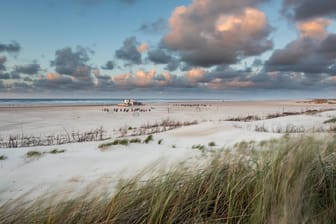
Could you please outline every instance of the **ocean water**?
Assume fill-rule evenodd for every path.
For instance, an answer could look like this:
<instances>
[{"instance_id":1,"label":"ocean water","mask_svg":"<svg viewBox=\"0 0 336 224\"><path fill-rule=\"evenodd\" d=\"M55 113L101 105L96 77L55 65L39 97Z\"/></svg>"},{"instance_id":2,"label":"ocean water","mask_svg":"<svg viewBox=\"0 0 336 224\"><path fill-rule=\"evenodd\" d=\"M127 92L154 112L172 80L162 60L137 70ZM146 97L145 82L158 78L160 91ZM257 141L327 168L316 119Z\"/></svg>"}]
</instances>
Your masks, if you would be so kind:
<instances>
[{"instance_id":1,"label":"ocean water","mask_svg":"<svg viewBox=\"0 0 336 224\"><path fill-rule=\"evenodd\" d=\"M49 106L80 105L108 105L122 103L124 99L119 99L113 98L115 99L103 98L85 98L79 99L75 98L69 99L71 98L55 98L49 99L45 98L41 99L35 98L19 98L15 99L11 98L12 99L0 99L0 106L27 106ZM135 99L135 100L143 103L158 102L172 102L195 101L199 101L196 99L178 99L155 98L151 99ZM208 101L219 101L212 99L205 99Z\"/></svg>"}]
</instances>

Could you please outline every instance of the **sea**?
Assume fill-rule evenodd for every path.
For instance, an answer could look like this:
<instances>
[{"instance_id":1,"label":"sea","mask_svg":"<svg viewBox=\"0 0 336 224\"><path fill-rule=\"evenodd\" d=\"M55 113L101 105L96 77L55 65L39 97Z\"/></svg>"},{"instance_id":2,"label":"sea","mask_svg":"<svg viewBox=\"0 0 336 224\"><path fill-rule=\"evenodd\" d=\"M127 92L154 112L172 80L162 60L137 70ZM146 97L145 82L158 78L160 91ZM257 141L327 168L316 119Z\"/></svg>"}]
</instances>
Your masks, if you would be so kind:
<instances>
[{"instance_id":1,"label":"sea","mask_svg":"<svg viewBox=\"0 0 336 224\"><path fill-rule=\"evenodd\" d=\"M0 107L4 107L27 106L70 106L83 105L81 106L88 105L88 106L95 105L110 105L122 103L124 99L118 98L60 98L12 98L6 99L4 98L0 99ZM139 102L146 103L150 103L173 102L180 102L201 101L198 99L188 99L176 98L178 99L170 98L147 98L145 99L133 99ZM202 101L221 101L218 99L202 99Z\"/></svg>"}]
</instances>

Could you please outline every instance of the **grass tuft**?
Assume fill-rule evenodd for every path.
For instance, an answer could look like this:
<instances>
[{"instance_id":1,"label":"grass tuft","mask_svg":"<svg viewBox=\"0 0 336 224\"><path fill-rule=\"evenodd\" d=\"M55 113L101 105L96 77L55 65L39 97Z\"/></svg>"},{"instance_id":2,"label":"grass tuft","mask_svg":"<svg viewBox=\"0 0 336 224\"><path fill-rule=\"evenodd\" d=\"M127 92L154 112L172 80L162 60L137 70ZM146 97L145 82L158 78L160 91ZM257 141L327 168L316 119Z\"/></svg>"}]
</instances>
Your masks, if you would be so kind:
<instances>
[{"instance_id":1,"label":"grass tuft","mask_svg":"<svg viewBox=\"0 0 336 224\"><path fill-rule=\"evenodd\" d=\"M203 151L205 150L205 146L203 145L197 144L199 145L194 145L193 144L192 149L197 149Z\"/></svg>"},{"instance_id":2,"label":"grass tuft","mask_svg":"<svg viewBox=\"0 0 336 224\"><path fill-rule=\"evenodd\" d=\"M216 146L216 143L212 141L213 142L209 142L208 145L208 146L212 147Z\"/></svg>"},{"instance_id":3,"label":"grass tuft","mask_svg":"<svg viewBox=\"0 0 336 224\"><path fill-rule=\"evenodd\" d=\"M48 152L51 154L56 154L63 153L67 150L61 149L63 150L54 149Z\"/></svg>"},{"instance_id":4,"label":"grass tuft","mask_svg":"<svg viewBox=\"0 0 336 224\"><path fill-rule=\"evenodd\" d=\"M145 144L147 144L152 141L154 140L153 137L153 135L148 135L144 141Z\"/></svg>"},{"instance_id":5,"label":"grass tuft","mask_svg":"<svg viewBox=\"0 0 336 224\"><path fill-rule=\"evenodd\" d=\"M130 143L141 143L141 139L137 138L133 139L132 140L131 138Z\"/></svg>"},{"instance_id":6,"label":"grass tuft","mask_svg":"<svg viewBox=\"0 0 336 224\"><path fill-rule=\"evenodd\" d=\"M331 123L336 123L336 118L332 118L332 119L327 120L323 122L324 124Z\"/></svg>"},{"instance_id":7,"label":"grass tuft","mask_svg":"<svg viewBox=\"0 0 336 224\"><path fill-rule=\"evenodd\" d=\"M42 156L42 153L38 151L28 151L26 154L27 157L29 158L38 157Z\"/></svg>"},{"instance_id":8,"label":"grass tuft","mask_svg":"<svg viewBox=\"0 0 336 224\"><path fill-rule=\"evenodd\" d=\"M8 157L4 155L0 155L0 160L4 160L8 159Z\"/></svg>"}]
</instances>

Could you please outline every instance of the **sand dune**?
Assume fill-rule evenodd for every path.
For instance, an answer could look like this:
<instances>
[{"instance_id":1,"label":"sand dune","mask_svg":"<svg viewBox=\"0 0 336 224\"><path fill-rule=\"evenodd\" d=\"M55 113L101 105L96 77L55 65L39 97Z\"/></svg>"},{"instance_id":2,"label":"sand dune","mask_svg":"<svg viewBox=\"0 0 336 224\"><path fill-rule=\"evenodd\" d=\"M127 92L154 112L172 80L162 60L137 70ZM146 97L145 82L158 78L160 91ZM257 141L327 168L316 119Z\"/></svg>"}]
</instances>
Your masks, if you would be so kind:
<instances>
[{"instance_id":1,"label":"sand dune","mask_svg":"<svg viewBox=\"0 0 336 224\"><path fill-rule=\"evenodd\" d=\"M206 102L207 106L198 108L192 107L177 106L173 104L156 104L148 105L154 109L150 112L137 114L131 113L102 112L102 107L67 107L19 108L15 111L11 108L0 108L0 135L3 140L12 134L19 134L44 136L77 130L87 131L102 126L112 139L104 142L110 142L120 135L119 129L125 127L135 128L147 124L152 124L166 118L179 121L188 121L197 120L198 124L182 127L172 130L154 134L153 139L149 144L135 143L127 146L119 145L112 146L100 151L99 146L102 142L85 142L60 145L19 148L0 148L0 155L5 155L8 159L0 161L0 203L12 200L27 192L31 192L30 197L34 197L57 190L59 192L78 191L93 183L102 187L110 186L112 191L120 179L129 177L154 164L158 167L164 167L169 168L172 164L185 161L195 164L206 159L201 151L191 147L198 144L207 146L209 142L215 142L214 150L219 150L242 141L258 141L281 137L284 133L277 133L279 129L285 131L289 125L301 128L308 132L323 128L327 129L330 125L322 123L331 117L336 117L335 111L330 111L309 115L297 115L247 122L233 122L224 120L237 116L255 115L262 116L271 113L280 113L284 110L289 111L304 111L310 109L336 109L329 105L310 105L292 102L278 101L270 101L266 102L226 102L222 103ZM41 156L26 157L28 151L35 151L42 152ZM65 150L64 152L55 154L49 153L52 149ZM255 129L261 125L269 131L259 131ZM147 136L136 136L143 141ZM128 139L137 137L124 137ZM162 140L161 144L157 143Z\"/></svg>"}]
</instances>

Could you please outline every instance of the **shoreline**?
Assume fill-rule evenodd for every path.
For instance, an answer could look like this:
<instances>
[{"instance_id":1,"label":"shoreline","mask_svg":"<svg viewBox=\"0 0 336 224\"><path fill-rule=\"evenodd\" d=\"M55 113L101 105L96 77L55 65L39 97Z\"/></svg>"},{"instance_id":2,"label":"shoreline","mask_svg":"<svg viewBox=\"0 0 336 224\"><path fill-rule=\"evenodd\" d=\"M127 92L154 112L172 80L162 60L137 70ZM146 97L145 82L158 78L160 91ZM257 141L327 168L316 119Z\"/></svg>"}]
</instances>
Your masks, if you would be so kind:
<instances>
[{"instance_id":1,"label":"shoreline","mask_svg":"<svg viewBox=\"0 0 336 224\"><path fill-rule=\"evenodd\" d=\"M184 106L183 104L191 105L196 104L221 105L231 105L244 104L242 105L251 104L280 104L308 106L331 106L335 103L315 103L307 99L305 100L298 100L294 99L292 100L183 100L179 101L175 100L169 101L163 101L143 102L143 105L133 106L134 107L140 107L157 105L158 106L163 105L180 106ZM102 103L92 104L75 104L77 103L69 104L54 104L16 104L0 105L0 111L14 109L37 109L60 108L84 108L107 107L123 107L118 105L118 103L112 103L106 104Z\"/></svg>"}]
</instances>

